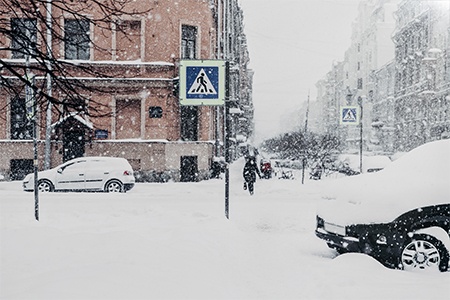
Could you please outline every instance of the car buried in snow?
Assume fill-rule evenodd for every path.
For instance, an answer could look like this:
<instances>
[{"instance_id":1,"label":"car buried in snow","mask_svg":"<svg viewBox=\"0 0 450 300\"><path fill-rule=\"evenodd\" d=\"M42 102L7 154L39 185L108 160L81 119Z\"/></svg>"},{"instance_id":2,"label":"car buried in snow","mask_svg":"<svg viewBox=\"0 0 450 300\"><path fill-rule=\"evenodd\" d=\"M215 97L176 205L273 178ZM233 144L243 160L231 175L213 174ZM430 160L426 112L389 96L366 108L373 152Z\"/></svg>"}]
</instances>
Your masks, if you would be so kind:
<instances>
[{"instance_id":1,"label":"car buried in snow","mask_svg":"<svg viewBox=\"0 0 450 300\"><path fill-rule=\"evenodd\" d=\"M52 169L38 172L38 188L39 192L67 191L94 191L117 192L125 192L133 188L135 184L135 179L132 168L126 159L122 158L108 157L80 157L69 161ZM23 181L23 189L26 191L34 191L34 174L28 174Z\"/></svg>"},{"instance_id":2,"label":"car buried in snow","mask_svg":"<svg viewBox=\"0 0 450 300\"><path fill-rule=\"evenodd\" d=\"M438 270L443 272L449 270L450 236L450 139L426 144L411 151L379 172L340 179L333 182L324 194L324 200L318 208L316 228L316 236L325 241L329 247L335 249L338 253L355 252L369 254L387 267L408 270Z\"/></svg>"}]
</instances>

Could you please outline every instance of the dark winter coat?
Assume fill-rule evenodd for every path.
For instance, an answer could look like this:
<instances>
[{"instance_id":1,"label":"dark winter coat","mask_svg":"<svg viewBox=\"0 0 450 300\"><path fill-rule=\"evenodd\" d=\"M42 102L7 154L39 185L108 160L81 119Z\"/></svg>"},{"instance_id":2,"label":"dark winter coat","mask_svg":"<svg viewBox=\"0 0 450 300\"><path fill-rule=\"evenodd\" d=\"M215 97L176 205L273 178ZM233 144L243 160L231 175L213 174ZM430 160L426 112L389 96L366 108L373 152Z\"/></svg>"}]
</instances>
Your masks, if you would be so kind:
<instances>
[{"instance_id":1,"label":"dark winter coat","mask_svg":"<svg viewBox=\"0 0 450 300\"><path fill-rule=\"evenodd\" d=\"M255 182L256 180L256 175L257 173L259 177L261 177L260 172L257 166L255 159L249 159L246 163L243 170L243 176L246 182Z\"/></svg>"}]
</instances>

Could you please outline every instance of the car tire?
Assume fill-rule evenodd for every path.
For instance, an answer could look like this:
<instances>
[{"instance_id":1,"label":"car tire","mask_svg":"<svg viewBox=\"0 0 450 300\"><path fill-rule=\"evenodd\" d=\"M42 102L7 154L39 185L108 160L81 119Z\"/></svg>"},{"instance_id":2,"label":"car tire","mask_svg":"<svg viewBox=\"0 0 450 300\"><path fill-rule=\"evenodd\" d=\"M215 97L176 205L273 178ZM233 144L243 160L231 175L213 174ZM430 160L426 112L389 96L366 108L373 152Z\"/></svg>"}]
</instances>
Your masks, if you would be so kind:
<instances>
[{"instance_id":1,"label":"car tire","mask_svg":"<svg viewBox=\"0 0 450 300\"><path fill-rule=\"evenodd\" d=\"M113 193L124 192L123 184L120 181L116 180L112 180L108 182L105 187L105 191L109 193Z\"/></svg>"},{"instance_id":2,"label":"car tire","mask_svg":"<svg viewBox=\"0 0 450 300\"><path fill-rule=\"evenodd\" d=\"M52 183L48 180L39 180L38 183L38 189L40 193L54 192L54 187Z\"/></svg>"},{"instance_id":3,"label":"car tire","mask_svg":"<svg viewBox=\"0 0 450 300\"><path fill-rule=\"evenodd\" d=\"M437 270L444 272L448 270L449 255L448 251L442 242L438 239L430 235L424 234L415 234L412 238L407 240L401 250L400 262L403 269L408 271L423 270Z\"/></svg>"}]
</instances>

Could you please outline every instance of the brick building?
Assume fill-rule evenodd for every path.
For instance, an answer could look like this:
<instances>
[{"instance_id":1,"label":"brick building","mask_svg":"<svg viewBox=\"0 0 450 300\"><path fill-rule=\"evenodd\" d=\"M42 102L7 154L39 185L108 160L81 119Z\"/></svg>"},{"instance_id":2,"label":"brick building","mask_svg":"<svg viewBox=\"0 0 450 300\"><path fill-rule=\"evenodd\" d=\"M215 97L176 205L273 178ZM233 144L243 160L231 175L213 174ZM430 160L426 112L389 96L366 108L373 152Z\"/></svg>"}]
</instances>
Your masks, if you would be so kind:
<instances>
[{"instance_id":1,"label":"brick building","mask_svg":"<svg viewBox=\"0 0 450 300\"><path fill-rule=\"evenodd\" d=\"M211 163L215 155L221 155L223 142L223 108L204 106L180 106L176 92L179 59L228 59L233 69L234 78L231 84L238 89L234 93L232 105L237 112L232 118L233 137L245 135L244 140L252 134L251 126L253 113L251 99L251 70L247 70L248 56L242 24L243 19L242 12L234 0L145 1L140 0L128 3L127 12L136 9L149 12L142 14L117 16L111 24L111 30L106 30L92 23L73 20L57 9L53 9L53 21L59 23L64 42L52 42L53 57L68 64L65 70L74 84L80 82L93 89L76 91L89 100L89 110L96 110L95 114L67 109L62 105L53 107L51 121L50 166L54 167L72 158L82 156L114 156L127 158L134 170L138 181L158 181L164 178L179 181L195 181L207 178ZM23 93L14 95L6 93L3 86L0 90L0 174L11 179L19 179L32 168L33 150L30 125L26 122L25 97ZM29 30L27 34L35 37L37 47L45 47L45 42L39 32L45 27L37 20L23 17L14 12L1 17L20 30ZM46 111L42 106L38 113L38 143L39 169L44 169L44 157L47 122ZM12 47L12 51L0 50L0 59L6 63L25 64L25 58L19 51L15 52L13 42L5 36L0 36L0 43ZM17 85L22 84L3 67L0 71L1 78ZM98 77L80 71L80 66L93 69L108 76ZM55 98L62 100L66 97L54 86L52 93ZM101 15L101 11L89 11L88 17L96 18ZM36 74L36 82L45 81L45 74ZM230 26L226 24L240 24L240 26ZM30 60L31 67L37 61ZM239 44L233 48L231 42Z\"/></svg>"}]
</instances>

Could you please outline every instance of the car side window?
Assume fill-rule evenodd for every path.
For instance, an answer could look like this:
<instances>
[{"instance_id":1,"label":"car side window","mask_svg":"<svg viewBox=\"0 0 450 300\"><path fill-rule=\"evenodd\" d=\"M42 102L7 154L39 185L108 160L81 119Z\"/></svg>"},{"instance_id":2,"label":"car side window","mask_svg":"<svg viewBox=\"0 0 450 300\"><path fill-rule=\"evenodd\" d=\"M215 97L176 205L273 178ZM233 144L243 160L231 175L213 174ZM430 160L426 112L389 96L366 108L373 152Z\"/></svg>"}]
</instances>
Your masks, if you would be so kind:
<instances>
[{"instance_id":1,"label":"car side window","mask_svg":"<svg viewBox=\"0 0 450 300\"><path fill-rule=\"evenodd\" d=\"M90 161L87 165L88 170L105 170L103 169L107 168L107 163L105 161L97 160L92 160L94 161Z\"/></svg>"},{"instance_id":2,"label":"car side window","mask_svg":"<svg viewBox=\"0 0 450 300\"><path fill-rule=\"evenodd\" d=\"M84 169L86 165L86 161L79 161L72 163L65 166L61 168L61 172L67 171L68 170L73 171L81 169Z\"/></svg>"}]
</instances>

